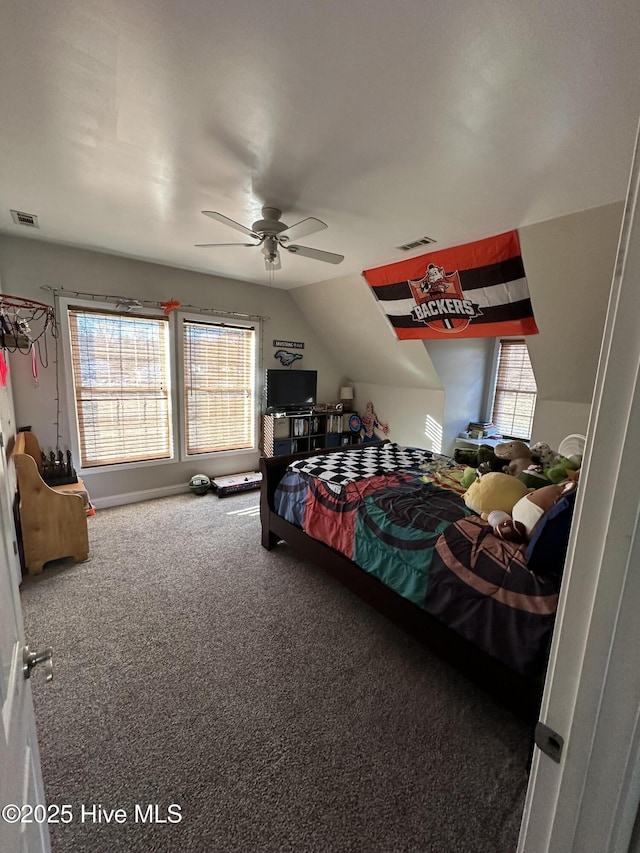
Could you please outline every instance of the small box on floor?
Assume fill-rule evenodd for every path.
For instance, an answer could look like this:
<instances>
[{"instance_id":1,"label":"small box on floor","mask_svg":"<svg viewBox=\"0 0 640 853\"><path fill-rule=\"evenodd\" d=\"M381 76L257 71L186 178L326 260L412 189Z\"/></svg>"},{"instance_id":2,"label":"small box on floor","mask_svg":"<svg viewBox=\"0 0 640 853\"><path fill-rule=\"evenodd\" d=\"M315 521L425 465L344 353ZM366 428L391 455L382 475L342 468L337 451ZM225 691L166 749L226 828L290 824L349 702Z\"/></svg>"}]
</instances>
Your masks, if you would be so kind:
<instances>
[{"instance_id":1,"label":"small box on floor","mask_svg":"<svg viewBox=\"0 0 640 853\"><path fill-rule=\"evenodd\" d=\"M252 490L259 489L262 481L262 473L253 471L233 475L216 477L211 480L213 490L217 493L219 497L224 497L235 493Z\"/></svg>"}]
</instances>

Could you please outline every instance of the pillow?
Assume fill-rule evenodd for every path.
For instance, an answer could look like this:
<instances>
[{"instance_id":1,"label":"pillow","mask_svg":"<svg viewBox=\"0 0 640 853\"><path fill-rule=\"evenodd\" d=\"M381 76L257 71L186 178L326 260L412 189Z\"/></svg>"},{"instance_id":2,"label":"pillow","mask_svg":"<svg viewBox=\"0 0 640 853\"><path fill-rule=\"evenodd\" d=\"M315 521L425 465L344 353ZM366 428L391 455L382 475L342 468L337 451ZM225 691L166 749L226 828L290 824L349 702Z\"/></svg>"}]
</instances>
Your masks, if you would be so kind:
<instances>
[{"instance_id":1,"label":"pillow","mask_svg":"<svg viewBox=\"0 0 640 853\"><path fill-rule=\"evenodd\" d=\"M545 513L534 528L526 552L527 565L530 571L541 576L546 575L554 575L559 577L562 573L566 554L576 495L574 490L565 495Z\"/></svg>"}]
</instances>

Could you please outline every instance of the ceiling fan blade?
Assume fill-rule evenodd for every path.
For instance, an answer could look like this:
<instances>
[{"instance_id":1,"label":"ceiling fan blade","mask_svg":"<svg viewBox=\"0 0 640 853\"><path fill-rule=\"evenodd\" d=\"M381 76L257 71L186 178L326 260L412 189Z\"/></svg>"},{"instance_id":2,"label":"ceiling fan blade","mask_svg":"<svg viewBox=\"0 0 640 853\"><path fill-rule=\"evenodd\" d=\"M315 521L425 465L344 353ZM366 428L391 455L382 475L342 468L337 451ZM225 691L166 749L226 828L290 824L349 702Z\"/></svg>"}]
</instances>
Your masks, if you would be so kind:
<instances>
[{"instance_id":1,"label":"ceiling fan blade","mask_svg":"<svg viewBox=\"0 0 640 853\"><path fill-rule=\"evenodd\" d=\"M328 227L327 224L316 218L312 217L308 217L282 231L277 237L284 238L288 240L301 238L325 229Z\"/></svg>"},{"instance_id":2,"label":"ceiling fan blade","mask_svg":"<svg viewBox=\"0 0 640 853\"><path fill-rule=\"evenodd\" d=\"M339 264L344 260L344 256L339 254L329 252L308 247L299 245L286 245L282 247L294 254L298 254L302 256L334 264Z\"/></svg>"},{"instance_id":3,"label":"ceiling fan blade","mask_svg":"<svg viewBox=\"0 0 640 853\"><path fill-rule=\"evenodd\" d=\"M204 244L194 244L194 246L199 247L228 247L233 246L252 247L260 245L259 243L206 243Z\"/></svg>"},{"instance_id":4,"label":"ceiling fan blade","mask_svg":"<svg viewBox=\"0 0 640 853\"><path fill-rule=\"evenodd\" d=\"M235 229L255 238L255 233L250 229L243 225L229 218L218 212L205 210L201 213L219 222Z\"/></svg>"}]
</instances>

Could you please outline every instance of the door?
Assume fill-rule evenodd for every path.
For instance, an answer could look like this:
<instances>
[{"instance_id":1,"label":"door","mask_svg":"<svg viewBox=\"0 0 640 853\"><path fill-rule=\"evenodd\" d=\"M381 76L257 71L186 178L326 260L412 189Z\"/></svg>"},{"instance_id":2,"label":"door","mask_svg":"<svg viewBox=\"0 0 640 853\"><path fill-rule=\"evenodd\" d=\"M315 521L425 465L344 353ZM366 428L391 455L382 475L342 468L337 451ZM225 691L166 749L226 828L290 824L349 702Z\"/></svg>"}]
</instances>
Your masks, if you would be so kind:
<instances>
[{"instance_id":1,"label":"door","mask_svg":"<svg viewBox=\"0 0 640 853\"><path fill-rule=\"evenodd\" d=\"M18 587L19 563L14 549L15 535L7 479L5 449L0 439L0 522L2 529L0 537L0 702L2 713L0 724L0 834L0 850L14 853L39 853L50 850L49 839L33 707L29 680L24 677L23 666L24 637Z\"/></svg>"},{"instance_id":2,"label":"door","mask_svg":"<svg viewBox=\"0 0 640 853\"><path fill-rule=\"evenodd\" d=\"M615 269L575 511L551 656L540 718L565 741L558 762L536 750L523 818L518 853L628 853L640 800L640 668L637 661L640 642L640 505L637 474L638 444L640 433L640 226L640 135L639 131ZM638 846L637 830L632 849Z\"/></svg>"}]
</instances>

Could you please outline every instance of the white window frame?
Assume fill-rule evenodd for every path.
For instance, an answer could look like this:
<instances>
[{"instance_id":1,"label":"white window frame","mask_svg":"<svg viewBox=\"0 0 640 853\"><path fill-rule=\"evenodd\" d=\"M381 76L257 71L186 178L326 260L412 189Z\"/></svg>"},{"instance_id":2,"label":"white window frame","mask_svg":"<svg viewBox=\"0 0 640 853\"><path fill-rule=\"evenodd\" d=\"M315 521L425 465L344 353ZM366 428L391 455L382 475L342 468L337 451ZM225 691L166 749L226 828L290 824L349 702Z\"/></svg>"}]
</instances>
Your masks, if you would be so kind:
<instances>
[{"instance_id":1,"label":"white window frame","mask_svg":"<svg viewBox=\"0 0 640 853\"><path fill-rule=\"evenodd\" d=\"M172 454L170 458L115 463L83 468L80 447L79 428L73 376L71 337L68 309L75 307L86 310L114 312L115 306L113 302L58 297L61 334L65 380L64 384L70 428L70 443L74 461L79 474L86 475L107 472L129 471L134 469L174 464L179 460L178 449L180 440L179 435L178 402L176 383L176 371L175 334L170 317L169 321L169 361L168 370L172 428L174 437ZM160 318L165 316L162 310L145 308L140 312L147 316Z\"/></svg>"},{"instance_id":2,"label":"white window frame","mask_svg":"<svg viewBox=\"0 0 640 853\"><path fill-rule=\"evenodd\" d=\"M190 462L201 460L224 458L259 452L259 439L261 387L260 376L261 326L260 321L231 318L227 316L201 313L191 313L177 310L176 315L176 334L177 368L180 410L182 414L180 421L180 458L182 462ZM186 392L184 380L184 321L215 325L224 325L254 329L254 340L253 403L254 407L253 442L251 447L234 450L222 450L188 455L186 444Z\"/></svg>"},{"instance_id":3,"label":"white window frame","mask_svg":"<svg viewBox=\"0 0 640 853\"><path fill-rule=\"evenodd\" d=\"M522 336L503 336L494 339L494 345L492 366L490 374L488 378L488 390L485 407L485 421L492 421L500 356L501 344L502 341L515 341L522 340ZM534 414L532 420L532 428L535 418L535 409L537 405L538 393L536 393L536 401L534 405ZM513 437L528 443L531 439L531 435L526 438ZM505 439L513 436L505 435Z\"/></svg>"}]
</instances>

